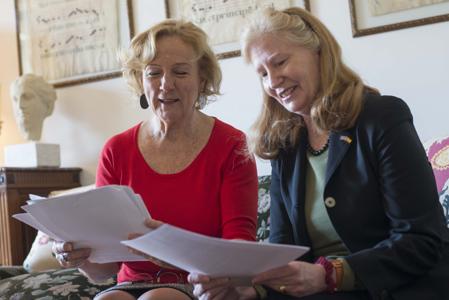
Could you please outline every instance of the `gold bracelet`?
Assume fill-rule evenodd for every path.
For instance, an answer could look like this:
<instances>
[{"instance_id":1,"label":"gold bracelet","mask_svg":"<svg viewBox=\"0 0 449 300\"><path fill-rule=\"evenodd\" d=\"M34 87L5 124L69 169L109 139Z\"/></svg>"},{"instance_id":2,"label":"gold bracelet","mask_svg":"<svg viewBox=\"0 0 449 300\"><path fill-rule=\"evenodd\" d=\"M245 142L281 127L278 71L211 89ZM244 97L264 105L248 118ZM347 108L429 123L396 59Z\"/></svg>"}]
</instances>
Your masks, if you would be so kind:
<instances>
[{"instance_id":1,"label":"gold bracelet","mask_svg":"<svg viewBox=\"0 0 449 300\"><path fill-rule=\"evenodd\" d=\"M341 260L337 259L333 260L331 260L331 262L335 270L336 278L335 282L337 291L341 290L343 279L344 274L343 263Z\"/></svg>"}]
</instances>

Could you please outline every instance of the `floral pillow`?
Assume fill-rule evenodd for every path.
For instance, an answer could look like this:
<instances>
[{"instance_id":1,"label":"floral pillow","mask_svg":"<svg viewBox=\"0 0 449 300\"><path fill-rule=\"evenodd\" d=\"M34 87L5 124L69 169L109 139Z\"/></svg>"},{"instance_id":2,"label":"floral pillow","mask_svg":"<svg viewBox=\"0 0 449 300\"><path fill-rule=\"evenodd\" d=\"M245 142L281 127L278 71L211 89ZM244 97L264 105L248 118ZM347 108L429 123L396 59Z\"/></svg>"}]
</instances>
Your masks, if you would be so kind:
<instances>
[{"instance_id":1,"label":"floral pillow","mask_svg":"<svg viewBox=\"0 0 449 300\"><path fill-rule=\"evenodd\" d=\"M0 300L4 300L11 299L15 300L24 299L47 300L67 299L74 300L87 300L92 299L101 291L115 284L115 280L111 279L101 284L95 284L91 282L76 269L61 269L61 270L41 272L30 274L24 274L0 280Z\"/></svg>"},{"instance_id":2,"label":"floral pillow","mask_svg":"<svg viewBox=\"0 0 449 300\"><path fill-rule=\"evenodd\" d=\"M269 235L269 220L270 198L270 183L271 176L259 176L258 199L258 220L256 237L259 242L267 242Z\"/></svg>"},{"instance_id":3,"label":"floral pillow","mask_svg":"<svg viewBox=\"0 0 449 300\"><path fill-rule=\"evenodd\" d=\"M443 208L448 226L449 228L449 179L448 179L445 184L443 188L440 193L440 201L443 207Z\"/></svg>"},{"instance_id":4,"label":"floral pillow","mask_svg":"<svg viewBox=\"0 0 449 300\"><path fill-rule=\"evenodd\" d=\"M446 218L449 226L449 137L444 137L446 138L436 139L427 143L426 148L427 155L432 167L434 174L437 186L438 191L440 196L440 201L443 207Z\"/></svg>"},{"instance_id":5,"label":"floral pillow","mask_svg":"<svg viewBox=\"0 0 449 300\"><path fill-rule=\"evenodd\" d=\"M0 266L0 281L7 278L12 277L26 273L26 271L23 267L19 266ZM1 292L1 288L0 290Z\"/></svg>"}]
</instances>

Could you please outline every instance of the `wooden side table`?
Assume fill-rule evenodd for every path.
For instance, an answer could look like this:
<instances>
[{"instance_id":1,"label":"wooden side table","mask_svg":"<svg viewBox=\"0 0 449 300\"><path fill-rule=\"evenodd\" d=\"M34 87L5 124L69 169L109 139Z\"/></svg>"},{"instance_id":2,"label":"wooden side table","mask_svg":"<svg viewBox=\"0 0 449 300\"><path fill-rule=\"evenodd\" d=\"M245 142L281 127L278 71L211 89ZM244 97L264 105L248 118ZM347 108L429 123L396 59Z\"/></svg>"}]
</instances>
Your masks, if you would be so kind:
<instances>
[{"instance_id":1,"label":"wooden side table","mask_svg":"<svg viewBox=\"0 0 449 300\"><path fill-rule=\"evenodd\" d=\"M14 214L23 212L21 206L25 205L29 194L34 194L46 197L52 191L72 188L80 186L80 168L24 168L0 167L0 265L21 265L28 253L34 240L36 233L34 229L11 217Z\"/></svg>"}]
</instances>

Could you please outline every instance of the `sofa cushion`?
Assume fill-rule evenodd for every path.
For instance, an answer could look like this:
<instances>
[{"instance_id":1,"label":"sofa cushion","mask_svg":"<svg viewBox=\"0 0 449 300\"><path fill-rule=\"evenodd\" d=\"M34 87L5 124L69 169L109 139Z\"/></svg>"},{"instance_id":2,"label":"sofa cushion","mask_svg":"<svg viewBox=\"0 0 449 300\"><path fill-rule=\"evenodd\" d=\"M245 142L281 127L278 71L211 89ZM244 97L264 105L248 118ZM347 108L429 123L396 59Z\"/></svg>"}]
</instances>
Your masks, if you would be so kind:
<instances>
[{"instance_id":1,"label":"sofa cushion","mask_svg":"<svg viewBox=\"0 0 449 300\"><path fill-rule=\"evenodd\" d=\"M257 230L256 237L257 241L262 242L267 242L269 235L269 222L270 194L269 190L270 188L270 180L271 176L259 176L258 200L258 211Z\"/></svg>"},{"instance_id":2,"label":"sofa cushion","mask_svg":"<svg viewBox=\"0 0 449 300\"><path fill-rule=\"evenodd\" d=\"M19 266L0 266L0 281L4 279L27 273L25 269L23 267Z\"/></svg>"},{"instance_id":3,"label":"sofa cushion","mask_svg":"<svg viewBox=\"0 0 449 300\"><path fill-rule=\"evenodd\" d=\"M449 228L449 137L445 137L429 141L425 146L429 162L430 162L432 167L436 182L441 204L442 204L446 218L448 226Z\"/></svg>"},{"instance_id":4,"label":"sofa cushion","mask_svg":"<svg viewBox=\"0 0 449 300\"><path fill-rule=\"evenodd\" d=\"M63 269L29 274L24 274L0 280L0 299L33 299L40 300L59 299L84 300L93 299L96 294L115 284L115 280L111 279L104 283L100 284L96 284L91 282L76 269Z\"/></svg>"},{"instance_id":5,"label":"sofa cushion","mask_svg":"<svg viewBox=\"0 0 449 300\"><path fill-rule=\"evenodd\" d=\"M52 256L52 246L53 242L47 235L39 231L36 236L36 237L28 254L23 263L23 267L30 273L38 272L53 269L59 269L61 268L56 258Z\"/></svg>"}]
</instances>

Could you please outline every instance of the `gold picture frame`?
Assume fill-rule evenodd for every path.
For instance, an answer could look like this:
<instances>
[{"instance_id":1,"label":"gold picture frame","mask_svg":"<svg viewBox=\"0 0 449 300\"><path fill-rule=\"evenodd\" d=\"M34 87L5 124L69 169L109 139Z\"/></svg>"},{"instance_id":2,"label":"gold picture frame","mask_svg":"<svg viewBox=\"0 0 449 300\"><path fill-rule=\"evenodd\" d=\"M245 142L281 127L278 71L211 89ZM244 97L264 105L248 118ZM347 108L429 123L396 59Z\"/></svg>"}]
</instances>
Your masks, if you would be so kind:
<instances>
[{"instance_id":1,"label":"gold picture frame","mask_svg":"<svg viewBox=\"0 0 449 300\"><path fill-rule=\"evenodd\" d=\"M19 70L19 74L32 73L40 76L56 87L63 87L121 76L120 66L117 57L117 50L128 45L130 40L134 33L131 0L32 0L15 0Z\"/></svg>"},{"instance_id":2,"label":"gold picture frame","mask_svg":"<svg viewBox=\"0 0 449 300\"><path fill-rule=\"evenodd\" d=\"M394 0L387 1L389 7L384 9L384 11L377 15L373 13L373 7L369 0L348 0L349 4L351 19L353 37L358 37L391 31L403 29L440 22L449 21L449 1L445 0L434 0L435 3L426 5L419 0L408 2L409 7L394 10ZM402 2L397 2L399 7Z\"/></svg>"},{"instance_id":3,"label":"gold picture frame","mask_svg":"<svg viewBox=\"0 0 449 300\"><path fill-rule=\"evenodd\" d=\"M210 0L206 1L202 0L165 0L166 14L166 18L181 18L191 21L203 29L209 36L211 46L219 59L223 59L240 56L239 36L244 25L244 20L252 13L256 10L271 5L279 9L295 6L304 8L310 11L310 4L309 0L242 0L238 1L220 0Z\"/></svg>"}]
</instances>

